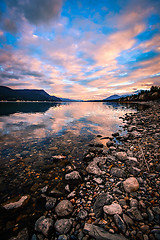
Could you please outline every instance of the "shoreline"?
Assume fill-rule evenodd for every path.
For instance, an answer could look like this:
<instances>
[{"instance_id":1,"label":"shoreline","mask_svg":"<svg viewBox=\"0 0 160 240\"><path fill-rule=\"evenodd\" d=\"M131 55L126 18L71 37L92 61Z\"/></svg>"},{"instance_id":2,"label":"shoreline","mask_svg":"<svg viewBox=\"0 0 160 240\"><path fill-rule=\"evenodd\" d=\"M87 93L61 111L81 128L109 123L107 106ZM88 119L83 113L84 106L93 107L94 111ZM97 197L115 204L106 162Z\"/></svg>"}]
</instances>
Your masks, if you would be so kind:
<instances>
[{"instance_id":1,"label":"shoreline","mask_svg":"<svg viewBox=\"0 0 160 240\"><path fill-rule=\"evenodd\" d=\"M66 185L65 189L68 195L65 199L60 192L48 190L47 185L43 188L37 202L40 209L39 214L39 218L33 217L34 222L23 224L23 230L19 231L19 222L13 227L16 236L18 234L17 238L10 239L30 239L34 240L39 239L53 239L64 240L69 239L73 240L102 239L118 240L133 239L152 240L159 239L160 235L160 203L158 189L160 182L160 163L158 163L159 136L160 128L159 124L160 120L160 104L157 102L152 103L150 108L136 113L126 114L123 118L125 124L123 128L128 132L123 136L118 132L113 134L107 144L108 149L103 148L103 144L92 144L85 155L82 163L85 168L80 171L69 165L65 168L64 177L61 181L66 181ZM3 214L11 214L22 209L27 207L28 202L32 200L26 195L14 201L3 204L1 210ZM117 145L114 140L122 141L122 145Z\"/></svg>"}]
</instances>

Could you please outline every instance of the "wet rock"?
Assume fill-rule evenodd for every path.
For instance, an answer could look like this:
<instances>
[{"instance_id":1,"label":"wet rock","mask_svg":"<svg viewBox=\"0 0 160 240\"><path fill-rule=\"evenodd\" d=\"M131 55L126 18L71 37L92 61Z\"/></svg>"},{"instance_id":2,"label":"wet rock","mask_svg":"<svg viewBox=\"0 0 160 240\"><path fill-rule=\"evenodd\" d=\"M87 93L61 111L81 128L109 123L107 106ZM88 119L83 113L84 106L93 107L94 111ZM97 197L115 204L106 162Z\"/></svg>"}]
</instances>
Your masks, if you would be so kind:
<instances>
[{"instance_id":1,"label":"wet rock","mask_svg":"<svg viewBox=\"0 0 160 240\"><path fill-rule=\"evenodd\" d=\"M46 197L46 202L45 206L46 210L50 210L54 208L57 201L57 199L55 198L50 197Z\"/></svg>"},{"instance_id":2,"label":"wet rock","mask_svg":"<svg viewBox=\"0 0 160 240\"><path fill-rule=\"evenodd\" d=\"M54 227L56 231L60 234L64 234L68 233L72 225L72 220L70 219L59 219L61 220L57 220L55 223Z\"/></svg>"},{"instance_id":3,"label":"wet rock","mask_svg":"<svg viewBox=\"0 0 160 240\"><path fill-rule=\"evenodd\" d=\"M59 235L58 240L67 240L68 239L66 235Z\"/></svg>"},{"instance_id":4,"label":"wet rock","mask_svg":"<svg viewBox=\"0 0 160 240\"><path fill-rule=\"evenodd\" d=\"M126 226L122 218L117 214L114 215L114 220L119 230L123 232L124 234L126 231Z\"/></svg>"},{"instance_id":5,"label":"wet rock","mask_svg":"<svg viewBox=\"0 0 160 240\"><path fill-rule=\"evenodd\" d=\"M55 160L61 160L67 158L64 156L60 155L59 155L52 156L52 159Z\"/></svg>"},{"instance_id":6,"label":"wet rock","mask_svg":"<svg viewBox=\"0 0 160 240\"><path fill-rule=\"evenodd\" d=\"M137 191L139 187L139 184L136 178L134 177L129 177L131 178L127 178L123 183L123 186L125 190L125 191L130 193L131 192Z\"/></svg>"},{"instance_id":7,"label":"wet rock","mask_svg":"<svg viewBox=\"0 0 160 240\"><path fill-rule=\"evenodd\" d=\"M22 207L26 206L30 198L30 196L28 195L24 196L23 196L17 201L14 200L16 199L9 200L8 203L1 204L3 205L1 206L7 210L10 210L22 208Z\"/></svg>"},{"instance_id":8,"label":"wet rock","mask_svg":"<svg viewBox=\"0 0 160 240\"><path fill-rule=\"evenodd\" d=\"M135 199L131 199L130 202L130 207L138 207L138 201Z\"/></svg>"},{"instance_id":9,"label":"wet rock","mask_svg":"<svg viewBox=\"0 0 160 240\"><path fill-rule=\"evenodd\" d=\"M121 214L122 213L122 209L120 205L116 203L112 203L111 205L105 205L103 208L104 213L109 214L107 215Z\"/></svg>"},{"instance_id":10,"label":"wet rock","mask_svg":"<svg viewBox=\"0 0 160 240\"><path fill-rule=\"evenodd\" d=\"M103 211L103 206L108 204L109 205L113 200L112 196L111 195L107 193L102 193L104 194L99 195L96 200L93 207L93 212L94 210L95 215L97 218L100 217Z\"/></svg>"},{"instance_id":11,"label":"wet rock","mask_svg":"<svg viewBox=\"0 0 160 240\"><path fill-rule=\"evenodd\" d=\"M148 208L147 209L147 213L149 222L152 222L154 220L154 216L152 210Z\"/></svg>"},{"instance_id":12,"label":"wet rock","mask_svg":"<svg viewBox=\"0 0 160 240\"><path fill-rule=\"evenodd\" d=\"M97 157L95 158L94 158L92 162L90 162L86 169L87 172L91 174L100 175L106 174L104 173L106 172L102 171L101 170L98 165L98 164L101 165L105 164L106 160L106 158L104 157Z\"/></svg>"},{"instance_id":13,"label":"wet rock","mask_svg":"<svg viewBox=\"0 0 160 240\"><path fill-rule=\"evenodd\" d=\"M84 227L84 232L87 232L89 235L90 236L98 240L125 240L127 239L123 236L119 234L113 234L108 232L103 229L105 228L101 228L97 226L92 224L88 224L86 223Z\"/></svg>"},{"instance_id":14,"label":"wet rock","mask_svg":"<svg viewBox=\"0 0 160 240\"><path fill-rule=\"evenodd\" d=\"M49 196L56 197L62 197L63 195L63 193L56 189L51 190L48 194Z\"/></svg>"},{"instance_id":15,"label":"wet rock","mask_svg":"<svg viewBox=\"0 0 160 240\"><path fill-rule=\"evenodd\" d=\"M125 161L127 158L127 154L124 152L117 152L116 155L117 159L121 161Z\"/></svg>"},{"instance_id":16,"label":"wet rock","mask_svg":"<svg viewBox=\"0 0 160 240\"><path fill-rule=\"evenodd\" d=\"M101 184L103 181L100 177L98 178L93 178L93 182L94 180L97 184Z\"/></svg>"},{"instance_id":17,"label":"wet rock","mask_svg":"<svg viewBox=\"0 0 160 240\"><path fill-rule=\"evenodd\" d=\"M82 209L82 211L81 209L77 216L79 218L83 220L88 216L88 212L86 210Z\"/></svg>"},{"instance_id":18,"label":"wet rock","mask_svg":"<svg viewBox=\"0 0 160 240\"><path fill-rule=\"evenodd\" d=\"M47 237L53 229L53 223L54 223L52 219L51 218L47 218L44 216L42 216L36 221L35 226L35 231L42 233L43 235Z\"/></svg>"},{"instance_id":19,"label":"wet rock","mask_svg":"<svg viewBox=\"0 0 160 240\"><path fill-rule=\"evenodd\" d=\"M16 237L13 237L8 240L29 240L29 236L27 228L24 228L24 229L20 231Z\"/></svg>"},{"instance_id":20,"label":"wet rock","mask_svg":"<svg viewBox=\"0 0 160 240\"><path fill-rule=\"evenodd\" d=\"M133 208L127 210L127 214L134 220L138 221L142 221L143 219L143 218L140 211L135 207L131 207Z\"/></svg>"},{"instance_id":21,"label":"wet rock","mask_svg":"<svg viewBox=\"0 0 160 240\"><path fill-rule=\"evenodd\" d=\"M115 177L122 178L125 176L125 171L122 169L116 167L112 167L110 173L111 175Z\"/></svg>"},{"instance_id":22,"label":"wet rock","mask_svg":"<svg viewBox=\"0 0 160 240\"><path fill-rule=\"evenodd\" d=\"M114 146L114 142L112 141L108 141L107 143L107 147L109 147Z\"/></svg>"},{"instance_id":23,"label":"wet rock","mask_svg":"<svg viewBox=\"0 0 160 240\"><path fill-rule=\"evenodd\" d=\"M69 194L68 194L67 198L69 199L75 197L76 195L76 191L73 191Z\"/></svg>"},{"instance_id":24,"label":"wet rock","mask_svg":"<svg viewBox=\"0 0 160 240\"><path fill-rule=\"evenodd\" d=\"M63 200L56 206L55 211L58 216L62 217L70 215L73 211L73 207L74 208L70 201L66 200Z\"/></svg>"},{"instance_id":25,"label":"wet rock","mask_svg":"<svg viewBox=\"0 0 160 240\"><path fill-rule=\"evenodd\" d=\"M73 171L73 172L66 174L65 177L66 180L76 180L74 179L78 180L82 178L81 177L78 171Z\"/></svg>"}]
</instances>

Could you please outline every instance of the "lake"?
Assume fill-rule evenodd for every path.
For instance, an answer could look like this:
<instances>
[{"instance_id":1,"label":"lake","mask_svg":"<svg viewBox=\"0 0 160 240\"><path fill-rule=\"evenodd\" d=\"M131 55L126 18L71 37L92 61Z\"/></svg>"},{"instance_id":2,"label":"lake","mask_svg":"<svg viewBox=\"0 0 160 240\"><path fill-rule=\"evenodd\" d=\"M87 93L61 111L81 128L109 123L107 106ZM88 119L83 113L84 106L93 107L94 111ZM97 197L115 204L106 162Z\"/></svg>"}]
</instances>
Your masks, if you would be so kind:
<instances>
[{"instance_id":1,"label":"lake","mask_svg":"<svg viewBox=\"0 0 160 240\"><path fill-rule=\"evenodd\" d=\"M123 105L118 103L88 102L54 103L36 102L34 103L30 102L0 102L0 167L0 196L2 201L19 194L29 193L33 185L37 183L43 186L48 183L54 186L60 184L65 168L68 164L81 168L82 160L85 152L91 143L103 143L106 148L106 140L102 137L111 137L113 132L120 130L123 124L121 118L124 114L137 111L137 105ZM53 156L61 156L58 162Z\"/></svg>"}]
</instances>

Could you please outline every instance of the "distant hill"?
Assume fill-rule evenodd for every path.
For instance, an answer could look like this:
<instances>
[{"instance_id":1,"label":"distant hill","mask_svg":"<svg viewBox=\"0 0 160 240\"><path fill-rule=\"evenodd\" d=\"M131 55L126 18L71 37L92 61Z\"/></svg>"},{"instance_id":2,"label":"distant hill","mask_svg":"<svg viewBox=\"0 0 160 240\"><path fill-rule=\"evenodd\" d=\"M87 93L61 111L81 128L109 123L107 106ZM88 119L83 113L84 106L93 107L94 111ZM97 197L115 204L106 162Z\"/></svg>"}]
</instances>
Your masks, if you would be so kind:
<instances>
[{"instance_id":1,"label":"distant hill","mask_svg":"<svg viewBox=\"0 0 160 240\"><path fill-rule=\"evenodd\" d=\"M105 99L102 100L106 101L115 100L120 98L122 96L116 95L111 95L111 96Z\"/></svg>"},{"instance_id":2,"label":"distant hill","mask_svg":"<svg viewBox=\"0 0 160 240\"><path fill-rule=\"evenodd\" d=\"M61 99L54 96L51 96L43 90L29 89L18 90L14 90L8 87L2 86L0 86L0 100L15 101L19 100L24 101L61 101Z\"/></svg>"},{"instance_id":3,"label":"distant hill","mask_svg":"<svg viewBox=\"0 0 160 240\"><path fill-rule=\"evenodd\" d=\"M64 102L81 102L83 100L76 100L65 98L59 98Z\"/></svg>"}]
</instances>

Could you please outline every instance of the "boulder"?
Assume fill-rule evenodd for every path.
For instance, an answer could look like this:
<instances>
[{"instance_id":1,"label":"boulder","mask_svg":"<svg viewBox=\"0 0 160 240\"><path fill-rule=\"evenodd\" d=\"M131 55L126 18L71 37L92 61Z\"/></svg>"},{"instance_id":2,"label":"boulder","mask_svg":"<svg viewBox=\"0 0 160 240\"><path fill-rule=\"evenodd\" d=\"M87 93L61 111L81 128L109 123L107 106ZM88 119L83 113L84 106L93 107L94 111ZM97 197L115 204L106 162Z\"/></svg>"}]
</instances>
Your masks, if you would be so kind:
<instances>
[{"instance_id":1,"label":"boulder","mask_svg":"<svg viewBox=\"0 0 160 240\"><path fill-rule=\"evenodd\" d=\"M70 219L59 219L61 220L57 220L55 223L54 227L56 231L60 234L64 234L68 233L72 225L72 220Z\"/></svg>"},{"instance_id":2,"label":"boulder","mask_svg":"<svg viewBox=\"0 0 160 240\"><path fill-rule=\"evenodd\" d=\"M121 214L122 214L122 209L120 205L116 203L112 203L111 205L105 205L103 208L104 213L109 214L107 215Z\"/></svg>"},{"instance_id":3,"label":"boulder","mask_svg":"<svg viewBox=\"0 0 160 240\"><path fill-rule=\"evenodd\" d=\"M63 200L56 206L55 211L58 216L62 217L70 215L73 211L73 207L74 208L72 204L69 200Z\"/></svg>"},{"instance_id":4,"label":"boulder","mask_svg":"<svg viewBox=\"0 0 160 240\"><path fill-rule=\"evenodd\" d=\"M131 178L127 178L123 183L123 186L126 192L130 193L131 192L137 191L139 187L139 184L136 178L134 177L129 177Z\"/></svg>"}]
</instances>

